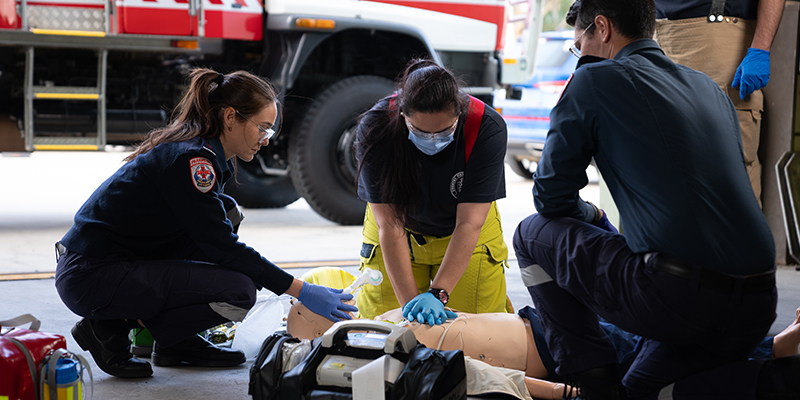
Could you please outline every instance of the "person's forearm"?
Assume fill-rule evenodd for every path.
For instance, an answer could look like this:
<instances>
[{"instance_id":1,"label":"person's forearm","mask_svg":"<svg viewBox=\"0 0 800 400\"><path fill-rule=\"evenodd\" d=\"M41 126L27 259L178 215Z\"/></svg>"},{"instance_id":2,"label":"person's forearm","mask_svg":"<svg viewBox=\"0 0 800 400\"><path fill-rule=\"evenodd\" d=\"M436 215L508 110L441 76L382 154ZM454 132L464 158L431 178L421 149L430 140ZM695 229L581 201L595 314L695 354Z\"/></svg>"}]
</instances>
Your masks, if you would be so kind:
<instances>
[{"instance_id":1,"label":"person's forearm","mask_svg":"<svg viewBox=\"0 0 800 400\"><path fill-rule=\"evenodd\" d=\"M456 225L447 248L440 268L433 280L431 287L438 289L444 289L450 294L468 267L471 258L479 238L481 230L489 212L492 203L461 203L457 207Z\"/></svg>"},{"instance_id":2,"label":"person's forearm","mask_svg":"<svg viewBox=\"0 0 800 400\"><path fill-rule=\"evenodd\" d=\"M370 203L370 208L374 217L378 231L380 248L382 252L384 264L390 283L401 306L411 300L420 293L416 284L409 255L408 241L405 227L402 222L398 219L393 206L389 204Z\"/></svg>"},{"instance_id":3,"label":"person's forearm","mask_svg":"<svg viewBox=\"0 0 800 400\"><path fill-rule=\"evenodd\" d=\"M450 294L466 270L477 243L482 225L466 224L457 225L452 236L441 265L437 274L431 284L431 287L445 290Z\"/></svg>"},{"instance_id":4,"label":"person's forearm","mask_svg":"<svg viewBox=\"0 0 800 400\"><path fill-rule=\"evenodd\" d=\"M387 274L397 298L401 306L411 300L420 293L414 278L407 243L404 231L398 232L392 232L380 231L380 244L383 256L384 264Z\"/></svg>"},{"instance_id":5,"label":"person's forearm","mask_svg":"<svg viewBox=\"0 0 800 400\"><path fill-rule=\"evenodd\" d=\"M770 51L771 46L781 19L784 7L785 0L760 0L758 6L756 28L753 40L750 47Z\"/></svg>"},{"instance_id":6,"label":"person's forearm","mask_svg":"<svg viewBox=\"0 0 800 400\"><path fill-rule=\"evenodd\" d=\"M288 294L293 297L298 298L299 298L301 290L302 290L303 282L298 279L294 278L290 286L286 291L285 293Z\"/></svg>"}]
</instances>

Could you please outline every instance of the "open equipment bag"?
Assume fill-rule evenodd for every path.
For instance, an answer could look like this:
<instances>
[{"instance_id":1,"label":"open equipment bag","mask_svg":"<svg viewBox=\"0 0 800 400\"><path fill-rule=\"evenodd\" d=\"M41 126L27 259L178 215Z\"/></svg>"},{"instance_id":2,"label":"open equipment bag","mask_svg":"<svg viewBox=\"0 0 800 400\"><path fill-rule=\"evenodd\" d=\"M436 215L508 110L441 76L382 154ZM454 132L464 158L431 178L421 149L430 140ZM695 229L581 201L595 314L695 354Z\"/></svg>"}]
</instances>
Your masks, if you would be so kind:
<instances>
[{"instance_id":1,"label":"open equipment bag","mask_svg":"<svg viewBox=\"0 0 800 400\"><path fill-rule=\"evenodd\" d=\"M286 333L276 333L266 339L250 372L250 393L255 400L326 400L353 399L352 379L356 369L384 356L391 357L387 362L393 365L397 376L392 383L384 383L384 398L388 400L466 399L466 372L463 352L459 350L445 351L429 349L418 343L412 331L401 326L379 321L356 320L336 323L321 337L311 341L312 349L300 362L284 373L283 344L294 344L300 341Z\"/></svg>"}]
</instances>

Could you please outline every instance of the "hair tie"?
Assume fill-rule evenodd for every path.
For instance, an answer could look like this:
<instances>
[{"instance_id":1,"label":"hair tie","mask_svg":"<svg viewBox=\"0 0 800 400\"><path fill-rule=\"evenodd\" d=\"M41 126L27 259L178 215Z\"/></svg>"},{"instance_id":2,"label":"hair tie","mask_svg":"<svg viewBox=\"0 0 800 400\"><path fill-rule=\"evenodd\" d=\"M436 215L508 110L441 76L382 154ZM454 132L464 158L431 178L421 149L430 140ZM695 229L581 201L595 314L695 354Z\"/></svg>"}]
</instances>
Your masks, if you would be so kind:
<instances>
[{"instance_id":1,"label":"hair tie","mask_svg":"<svg viewBox=\"0 0 800 400\"><path fill-rule=\"evenodd\" d=\"M220 86L223 84L225 77L225 75L221 73L218 73L218 75L213 82Z\"/></svg>"}]
</instances>

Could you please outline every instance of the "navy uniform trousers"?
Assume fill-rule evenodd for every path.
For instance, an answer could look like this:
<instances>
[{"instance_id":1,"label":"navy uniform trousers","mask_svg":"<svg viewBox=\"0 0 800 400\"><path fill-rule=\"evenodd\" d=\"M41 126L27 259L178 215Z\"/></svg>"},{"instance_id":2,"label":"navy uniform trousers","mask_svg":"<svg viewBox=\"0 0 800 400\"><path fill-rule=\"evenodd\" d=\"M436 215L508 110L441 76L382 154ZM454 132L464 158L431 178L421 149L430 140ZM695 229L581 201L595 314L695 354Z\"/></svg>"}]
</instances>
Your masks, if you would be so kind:
<instances>
[{"instance_id":1,"label":"navy uniform trousers","mask_svg":"<svg viewBox=\"0 0 800 400\"><path fill-rule=\"evenodd\" d=\"M211 327L231 321L241 321L255 304L257 287L250 277L231 269L211 263L192 241L188 241L167 258L146 260L135 260L122 256L90 257L61 249L58 259L56 273L56 287L66 306L75 313L86 318L105 320L142 320L160 346L169 346ZM236 213L226 205L230 219ZM238 228L240 218L234 225Z\"/></svg>"},{"instance_id":2,"label":"navy uniform trousers","mask_svg":"<svg viewBox=\"0 0 800 400\"><path fill-rule=\"evenodd\" d=\"M758 376L763 360L747 360L748 356L765 336L776 316L777 293L773 276L771 286L751 290L740 282L726 290L701 284L701 268L693 266L689 277L680 277L654 268L658 253L634 254L628 247L623 235L612 233L573 218L548 218L535 214L521 221L515 233L513 243L523 278L541 318L547 344L558 366L556 371L563 376L618 362L613 345L597 321L600 316L624 330L642 336L639 353L622 380L629 397L647 399L742 399L755 398Z\"/></svg>"}]
</instances>

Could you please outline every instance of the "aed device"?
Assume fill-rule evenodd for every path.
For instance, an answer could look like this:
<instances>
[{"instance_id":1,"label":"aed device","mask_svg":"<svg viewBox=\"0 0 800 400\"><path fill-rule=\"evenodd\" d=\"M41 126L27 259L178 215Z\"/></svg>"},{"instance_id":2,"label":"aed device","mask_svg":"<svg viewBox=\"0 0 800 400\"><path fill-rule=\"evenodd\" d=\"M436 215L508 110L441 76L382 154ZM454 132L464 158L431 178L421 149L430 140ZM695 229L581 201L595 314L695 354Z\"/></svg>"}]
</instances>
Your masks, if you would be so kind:
<instances>
[{"instance_id":1,"label":"aed device","mask_svg":"<svg viewBox=\"0 0 800 400\"><path fill-rule=\"evenodd\" d=\"M361 359L347 356L337 355L327 355L320 364L317 369L317 384L325 386L352 387L352 373L357 369L373 361L372 359Z\"/></svg>"},{"instance_id":2,"label":"aed device","mask_svg":"<svg viewBox=\"0 0 800 400\"><path fill-rule=\"evenodd\" d=\"M371 321L346 321L335 324L323 335L322 346L330 348L337 342L341 343L342 339L346 347L376 350L384 349L384 354L391 354L396 351L407 353L416 346L417 342L413 332L403 327L383 322ZM316 369L317 384L323 386L352 387L353 372L375 360L371 358L360 358L338 354L327 354ZM398 362L400 369L402 371L402 363ZM399 374L399 370L392 374L393 375Z\"/></svg>"}]
</instances>

